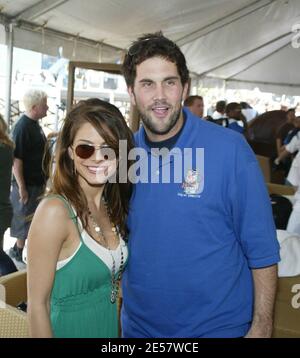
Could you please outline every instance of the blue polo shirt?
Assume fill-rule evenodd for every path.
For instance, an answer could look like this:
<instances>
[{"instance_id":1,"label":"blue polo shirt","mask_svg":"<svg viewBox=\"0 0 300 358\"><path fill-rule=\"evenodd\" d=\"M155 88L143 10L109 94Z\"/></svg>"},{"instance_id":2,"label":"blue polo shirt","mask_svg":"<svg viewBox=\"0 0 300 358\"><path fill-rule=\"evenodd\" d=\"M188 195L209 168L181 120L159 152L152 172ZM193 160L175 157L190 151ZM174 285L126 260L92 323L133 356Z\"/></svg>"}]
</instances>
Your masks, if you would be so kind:
<instances>
[{"instance_id":1,"label":"blue polo shirt","mask_svg":"<svg viewBox=\"0 0 300 358\"><path fill-rule=\"evenodd\" d=\"M262 175L255 157L244 138L239 134L208 122L201 120L185 110L186 122L175 146L179 150L172 156L166 156L151 166L151 160L154 156L145 141L145 132L142 127L136 136L136 145L145 151L139 158L149 170L148 178L157 176L155 182L147 183L138 182L134 188L128 219L130 256L122 281L123 294L122 327L124 337L237 337L245 335L250 326L253 313L253 286L251 269L260 268L275 264L279 261L279 246L277 241L270 203ZM194 155L192 159L185 160L188 155L182 155L184 163L181 169L177 167L177 174L182 170L182 182L163 183L162 170L168 165L172 171L180 153L189 148L195 152L198 148L198 156Z\"/></svg>"}]
</instances>

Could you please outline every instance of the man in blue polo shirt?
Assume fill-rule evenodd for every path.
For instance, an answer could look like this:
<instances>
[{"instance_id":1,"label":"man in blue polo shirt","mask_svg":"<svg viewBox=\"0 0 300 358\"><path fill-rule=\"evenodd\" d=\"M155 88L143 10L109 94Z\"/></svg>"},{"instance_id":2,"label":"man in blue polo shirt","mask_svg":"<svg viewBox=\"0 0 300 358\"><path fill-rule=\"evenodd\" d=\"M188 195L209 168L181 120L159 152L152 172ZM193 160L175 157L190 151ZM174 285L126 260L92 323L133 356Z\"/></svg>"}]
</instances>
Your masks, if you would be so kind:
<instances>
[{"instance_id":1,"label":"man in blue polo shirt","mask_svg":"<svg viewBox=\"0 0 300 358\"><path fill-rule=\"evenodd\" d=\"M177 46L160 33L140 37L129 49L124 61L123 70L132 103L137 106L143 125L135 137L137 146L146 154L139 156L140 170L149 169L142 178L134 187L128 220L130 255L128 265L123 277L123 294L122 327L124 337L270 337L272 330L272 315L276 286L279 251L269 200L260 170L253 153L241 135L206 121L201 121L189 111L182 108L181 103L187 94L189 74L183 54ZM165 181L165 168L170 168L170 182ZM172 152L159 155L162 147ZM182 172L182 181L178 182L179 173Z\"/></svg>"}]
</instances>

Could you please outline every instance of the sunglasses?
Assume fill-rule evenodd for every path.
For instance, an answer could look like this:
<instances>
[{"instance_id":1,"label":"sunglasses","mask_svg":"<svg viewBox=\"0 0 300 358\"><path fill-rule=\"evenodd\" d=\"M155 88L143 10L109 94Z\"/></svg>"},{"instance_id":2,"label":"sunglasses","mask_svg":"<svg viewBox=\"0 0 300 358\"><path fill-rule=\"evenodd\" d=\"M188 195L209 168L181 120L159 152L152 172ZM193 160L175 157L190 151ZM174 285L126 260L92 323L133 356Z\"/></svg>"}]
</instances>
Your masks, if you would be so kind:
<instances>
[{"instance_id":1,"label":"sunglasses","mask_svg":"<svg viewBox=\"0 0 300 358\"><path fill-rule=\"evenodd\" d=\"M112 148L107 145L98 145L100 146L85 144L80 144L75 147L75 151L76 155L82 159L87 159L91 157L95 152L97 148L100 150L100 153L104 160L108 160L109 159L109 155L107 154L110 154L112 150Z\"/></svg>"}]
</instances>

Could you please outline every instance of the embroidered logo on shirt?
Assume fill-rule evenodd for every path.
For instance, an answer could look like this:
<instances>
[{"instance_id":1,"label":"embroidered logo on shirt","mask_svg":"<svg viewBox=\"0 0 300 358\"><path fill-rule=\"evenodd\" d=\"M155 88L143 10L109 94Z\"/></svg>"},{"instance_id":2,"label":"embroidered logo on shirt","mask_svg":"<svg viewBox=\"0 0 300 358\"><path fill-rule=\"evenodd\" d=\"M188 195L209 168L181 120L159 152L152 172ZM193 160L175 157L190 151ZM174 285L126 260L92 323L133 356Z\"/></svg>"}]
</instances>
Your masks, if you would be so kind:
<instances>
[{"instance_id":1,"label":"embroidered logo on shirt","mask_svg":"<svg viewBox=\"0 0 300 358\"><path fill-rule=\"evenodd\" d=\"M203 189L203 185L201 185L201 176L198 170L189 169L191 170L188 170L183 183L182 184L183 193L186 195L191 196L199 196Z\"/></svg>"}]
</instances>

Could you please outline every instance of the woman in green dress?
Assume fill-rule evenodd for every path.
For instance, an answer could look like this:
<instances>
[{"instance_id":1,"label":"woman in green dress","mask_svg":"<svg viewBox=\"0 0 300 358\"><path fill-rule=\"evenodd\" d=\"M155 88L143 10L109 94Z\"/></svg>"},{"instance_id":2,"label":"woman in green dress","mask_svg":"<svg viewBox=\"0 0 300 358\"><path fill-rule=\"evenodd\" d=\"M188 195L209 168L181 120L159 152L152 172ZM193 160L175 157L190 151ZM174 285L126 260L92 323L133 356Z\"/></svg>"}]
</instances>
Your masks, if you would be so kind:
<instances>
[{"instance_id":1,"label":"woman in green dress","mask_svg":"<svg viewBox=\"0 0 300 358\"><path fill-rule=\"evenodd\" d=\"M97 99L90 99L79 103L67 116L59 136L56 150L55 167L50 170L51 189L39 206L34 216L29 233L27 258L28 266L28 313L31 337L94 337L113 338L118 336L118 319L117 308L119 284L128 254L127 247L124 239L126 235L126 220L131 192L131 185L127 179L128 153L133 147L132 134L120 112L115 106ZM119 146L120 140L128 141L123 154ZM125 180L118 180L125 168Z\"/></svg>"}]
</instances>

